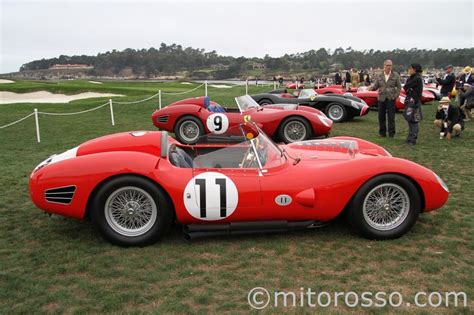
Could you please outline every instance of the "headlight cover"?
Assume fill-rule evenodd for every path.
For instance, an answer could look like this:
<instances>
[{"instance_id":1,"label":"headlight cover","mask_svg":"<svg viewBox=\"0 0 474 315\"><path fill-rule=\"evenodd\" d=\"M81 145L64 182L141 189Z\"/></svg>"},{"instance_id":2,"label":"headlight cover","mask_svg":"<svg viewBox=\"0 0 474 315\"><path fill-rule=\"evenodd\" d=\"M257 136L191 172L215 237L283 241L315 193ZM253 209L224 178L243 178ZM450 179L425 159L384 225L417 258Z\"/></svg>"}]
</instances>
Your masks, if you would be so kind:
<instances>
[{"instance_id":1,"label":"headlight cover","mask_svg":"<svg viewBox=\"0 0 474 315\"><path fill-rule=\"evenodd\" d=\"M433 173L435 176L438 182L443 188L444 190L445 188L446 192L449 192L449 189L447 185L437 174L433 172Z\"/></svg>"},{"instance_id":2,"label":"headlight cover","mask_svg":"<svg viewBox=\"0 0 474 315\"><path fill-rule=\"evenodd\" d=\"M53 155L46 159L36 166L33 172L35 172L45 166L59 162L65 160L76 157L77 153L78 147L76 147L62 153Z\"/></svg>"}]
</instances>

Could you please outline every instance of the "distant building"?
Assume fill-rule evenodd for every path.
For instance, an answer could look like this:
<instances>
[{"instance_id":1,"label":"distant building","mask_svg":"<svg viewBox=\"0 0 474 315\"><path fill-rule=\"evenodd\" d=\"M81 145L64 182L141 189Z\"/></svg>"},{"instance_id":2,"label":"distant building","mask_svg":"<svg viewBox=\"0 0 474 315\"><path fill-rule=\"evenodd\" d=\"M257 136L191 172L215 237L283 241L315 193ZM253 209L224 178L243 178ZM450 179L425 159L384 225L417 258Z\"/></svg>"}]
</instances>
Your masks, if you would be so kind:
<instances>
[{"instance_id":1,"label":"distant building","mask_svg":"<svg viewBox=\"0 0 474 315\"><path fill-rule=\"evenodd\" d=\"M91 65L83 64L55 64L51 66L50 65L49 69L54 70L68 70L75 69L86 70L95 68Z\"/></svg>"},{"instance_id":2,"label":"distant building","mask_svg":"<svg viewBox=\"0 0 474 315\"><path fill-rule=\"evenodd\" d=\"M254 62L250 65L253 67L251 68L255 70L258 69L264 69L266 68L265 64L256 62Z\"/></svg>"}]
</instances>

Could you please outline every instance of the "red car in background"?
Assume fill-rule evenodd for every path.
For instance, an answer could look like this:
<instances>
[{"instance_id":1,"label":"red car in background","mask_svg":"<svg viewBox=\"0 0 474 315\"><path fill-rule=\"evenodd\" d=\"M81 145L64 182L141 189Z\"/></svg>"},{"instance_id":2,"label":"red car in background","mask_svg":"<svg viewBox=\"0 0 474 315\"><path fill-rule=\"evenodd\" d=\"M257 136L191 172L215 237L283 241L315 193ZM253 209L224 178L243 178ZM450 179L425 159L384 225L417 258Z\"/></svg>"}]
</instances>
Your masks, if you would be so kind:
<instances>
[{"instance_id":1,"label":"red car in background","mask_svg":"<svg viewBox=\"0 0 474 315\"><path fill-rule=\"evenodd\" d=\"M227 129L240 124L246 119L254 122L268 135L276 140L288 143L305 140L315 136L327 136L330 132L334 122L318 109L296 104L275 104L263 107L248 95L235 98L238 108L227 108L209 100L209 97L200 97L187 99L173 103L153 113L152 118L153 124L160 129L175 133L177 139L183 144L194 144L200 136L210 133L224 133Z\"/></svg>"},{"instance_id":2,"label":"red car in background","mask_svg":"<svg viewBox=\"0 0 474 315\"><path fill-rule=\"evenodd\" d=\"M367 87L353 88L348 91L344 89L341 85L332 85L324 88L314 90L319 94L326 94L330 93L339 94L344 94L349 93L365 101L369 107L374 107L377 105L378 91L368 91ZM422 94L421 99L422 104L426 104L436 99L433 93L429 91L424 89ZM406 95L404 89L402 88L400 96L396 99L396 106L397 110L403 110L405 107L404 103Z\"/></svg>"}]
</instances>

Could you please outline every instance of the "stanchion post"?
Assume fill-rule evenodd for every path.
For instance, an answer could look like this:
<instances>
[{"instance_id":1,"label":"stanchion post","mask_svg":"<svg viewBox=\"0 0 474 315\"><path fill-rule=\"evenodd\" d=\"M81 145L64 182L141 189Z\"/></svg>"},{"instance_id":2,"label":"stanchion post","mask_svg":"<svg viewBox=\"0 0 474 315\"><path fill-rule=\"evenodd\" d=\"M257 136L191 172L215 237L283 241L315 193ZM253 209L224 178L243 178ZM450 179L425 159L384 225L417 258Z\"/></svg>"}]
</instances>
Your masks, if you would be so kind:
<instances>
[{"instance_id":1,"label":"stanchion post","mask_svg":"<svg viewBox=\"0 0 474 315\"><path fill-rule=\"evenodd\" d=\"M41 141L40 137L39 122L38 111L35 107L34 111L35 121L36 128L37 142L40 143Z\"/></svg>"},{"instance_id":2,"label":"stanchion post","mask_svg":"<svg viewBox=\"0 0 474 315\"><path fill-rule=\"evenodd\" d=\"M160 89L158 94L159 104L159 109L163 108L162 107L162 99L161 95L162 97L161 91Z\"/></svg>"},{"instance_id":3,"label":"stanchion post","mask_svg":"<svg viewBox=\"0 0 474 315\"><path fill-rule=\"evenodd\" d=\"M113 110L113 106L112 99L109 99L109 104L111 116L111 120L112 126L115 126L114 114Z\"/></svg>"},{"instance_id":4,"label":"stanchion post","mask_svg":"<svg viewBox=\"0 0 474 315\"><path fill-rule=\"evenodd\" d=\"M248 79L246 80L245 89L245 94L248 95Z\"/></svg>"},{"instance_id":5,"label":"stanchion post","mask_svg":"<svg viewBox=\"0 0 474 315\"><path fill-rule=\"evenodd\" d=\"M205 81L205 95L207 98L208 94L208 83L206 79Z\"/></svg>"}]
</instances>

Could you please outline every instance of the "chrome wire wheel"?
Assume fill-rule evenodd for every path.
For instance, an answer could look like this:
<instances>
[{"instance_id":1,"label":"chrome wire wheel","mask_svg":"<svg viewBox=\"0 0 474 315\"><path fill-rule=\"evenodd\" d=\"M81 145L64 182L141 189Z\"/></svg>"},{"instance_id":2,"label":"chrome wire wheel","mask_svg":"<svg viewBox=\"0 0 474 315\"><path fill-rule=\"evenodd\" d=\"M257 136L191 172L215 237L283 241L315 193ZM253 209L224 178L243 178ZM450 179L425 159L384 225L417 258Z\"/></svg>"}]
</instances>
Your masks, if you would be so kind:
<instances>
[{"instance_id":1,"label":"chrome wire wheel","mask_svg":"<svg viewBox=\"0 0 474 315\"><path fill-rule=\"evenodd\" d=\"M393 230L404 222L410 210L410 199L405 189L398 185L391 183L385 183L377 186L370 191L366 196L363 203L363 215L366 222L373 228L380 231L386 231Z\"/></svg>"},{"instance_id":2,"label":"chrome wire wheel","mask_svg":"<svg viewBox=\"0 0 474 315\"><path fill-rule=\"evenodd\" d=\"M127 186L115 190L107 199L104 206L106 220L108 224L115 232L128 237L133 237L143 235L151 229L155 223L157 218L157 206L152 196L147 192L139 187Z\"/></svg>"},{"instance_id":3,"label":"chrome wire wheel","mask_svg":"<svg viewBox=\"0 0 474 315\"><path fill-rule=\"evenodd\" d=\"M331 105L328 110L328 115L330 119L334 121L338 121L342 119L344 114L344 111L341 105L335 104L336 105Z\"/></svg>"},{"instance_id":4,"label":"chrome wire wheel","mask_svg":"<svg viewBox=\"0 0 474 315\"><path fill-rule=\"evenodd\" d=\"M306 139L307 131L306 126L300 121L295 120L287 123L284 128L284 133L286 140L287 138L289 142L294 142L301 141Z\"/></svg>"},{"instance_id":5,"label":"chrome wire wheel","mask_svg":"<svg viewBox=\"0 0 474 315\"><path fill-rule=\"evenodd\" d=\"M191 143L195 141L196 141L200 134L200 132L199 127L197 123L191 120L186 120L181 124L179 128L179 132L181 136L186 142Z\"/></svg>"}]
</instances>

